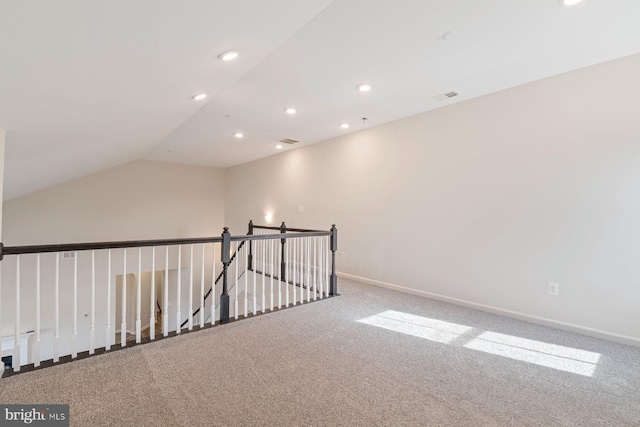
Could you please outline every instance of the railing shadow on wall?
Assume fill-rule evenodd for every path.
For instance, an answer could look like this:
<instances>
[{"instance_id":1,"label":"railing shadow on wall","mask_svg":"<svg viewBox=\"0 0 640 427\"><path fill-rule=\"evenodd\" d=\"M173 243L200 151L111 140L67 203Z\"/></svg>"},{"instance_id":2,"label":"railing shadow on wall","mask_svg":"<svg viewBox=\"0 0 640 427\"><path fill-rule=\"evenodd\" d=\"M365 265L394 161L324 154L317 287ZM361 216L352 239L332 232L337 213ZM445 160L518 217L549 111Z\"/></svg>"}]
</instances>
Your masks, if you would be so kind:
<instances>
[{"instance_id":1,"label":"railing shadow on wall","mask_svg":"<svg viewBox=\"0 0 640 427\"><path fill-rule=\"evenodd\" d=\"M250 220L247 235L232 235L226 226L219 237L127 241L6 247L0 243L0 332L7 331L2 340L2 357L11 368L4 371L3 376L64 363L242 319L268 313L338 295L335 256L337 248L337 230L334 224L328 231L295 228L254 225Z\"/></svg>"}]
</instances>

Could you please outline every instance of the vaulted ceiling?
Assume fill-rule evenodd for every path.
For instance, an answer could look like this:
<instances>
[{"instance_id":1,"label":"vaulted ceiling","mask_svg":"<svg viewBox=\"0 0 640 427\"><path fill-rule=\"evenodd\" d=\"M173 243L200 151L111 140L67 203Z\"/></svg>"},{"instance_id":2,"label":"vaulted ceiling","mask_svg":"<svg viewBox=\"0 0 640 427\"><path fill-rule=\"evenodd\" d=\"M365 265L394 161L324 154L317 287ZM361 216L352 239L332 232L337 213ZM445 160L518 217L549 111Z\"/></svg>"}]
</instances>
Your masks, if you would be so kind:
<instances>
[{"instance_id":1,"label":"vaulted ceiling","mask_svg":"<svg viewBox=\"0 0 640 427\"><path fill-rule=\"evenodd\" d=\"M561 6L557 0L233 0L166 0L89 2L85 0L29 1L0 0L0 125L7 133L5 161L5 199L10 199L139 158L225 167L276 154L275 144L284 137L301 141L283 150L310 144L565 72L640 52L640 0L585 0L576 6ZM217 55L232 48L239 52L238 59L224 62ZM371 84L372 90L363 94L356 87L363 83ZM196 102L191 96L206 92L206 99ZM284 112L289 106L298 110L293 116ZM450 91L459 94L452 98L439 96Z\"/></svg>"}]
</instances>

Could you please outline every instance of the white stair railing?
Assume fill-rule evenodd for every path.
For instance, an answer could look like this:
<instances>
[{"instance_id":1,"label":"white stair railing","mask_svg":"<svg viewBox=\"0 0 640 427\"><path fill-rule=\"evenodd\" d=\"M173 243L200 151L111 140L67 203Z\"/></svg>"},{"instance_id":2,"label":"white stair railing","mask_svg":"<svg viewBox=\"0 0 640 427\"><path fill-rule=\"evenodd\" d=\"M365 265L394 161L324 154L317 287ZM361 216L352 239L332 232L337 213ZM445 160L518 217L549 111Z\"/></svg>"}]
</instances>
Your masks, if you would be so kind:
<instances>
[{"instance_id":1,"label":"white stair railing","mask_svg":"<svg viewBox=\"0 0 640 427\"><path fill-rule=\"evenodd\" d=\"M20 372L25 365L33 365L28 369L64 362L125 347L161 338L156 334L156 322L160 322L161 337L180 334L185 320L189 331L228 322L229 316L238 319L338 294L334 263L337 235L335 228L329 231L287 229L284 224L280 227L254 226L250 223L250 235L232 236L226 231L219 237L146 241L107 242L55 245L0 247L0 332L3 338L2 356L11 356L13 372ZM189 249L188 262L182 251L187 244ZM218 269L218 252L222 268Z\"/></svg>"}]
</instances>

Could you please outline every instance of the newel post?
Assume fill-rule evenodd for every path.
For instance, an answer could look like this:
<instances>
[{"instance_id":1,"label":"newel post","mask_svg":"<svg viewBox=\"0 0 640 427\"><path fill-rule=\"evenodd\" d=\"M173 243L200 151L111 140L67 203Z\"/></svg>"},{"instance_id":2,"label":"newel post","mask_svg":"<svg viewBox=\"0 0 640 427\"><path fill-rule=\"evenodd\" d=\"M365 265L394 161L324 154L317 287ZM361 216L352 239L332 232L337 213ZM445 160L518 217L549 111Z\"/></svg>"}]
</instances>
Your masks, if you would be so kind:
<instances>
[{"instance_id":1,"label":"newel post","mask_svg":"<svg viewBox=\"0 0 640 427\"><path fill-rule=\"evenodd\" d=\"M220 299L220 323L229 323L229 306L228 283L227 273L230 262L230 249L231 245L229 228L224 226L224 230L221 236L222 237L221 250L221 261L223 265L223 282L222 293Z\"/></svg>"},{"instance_id":2,"label":"newel post","mask_svg":"<svg viewBox=\"0 0 640 427\"><path fill-rule=\"evenodd\" d=\"M286 239L282 237L281 242L281 262L280 281L284 281L286 276L285 274L286 272L285 251L285 247ZM280 233L285 234L286 232L286 225L283 221L280 227Z\"/></svg>"},{"instance_id":3,"label":"newel post","mask_svg":"<svg viewBox=\"0 0 640 427\"><path fill-rule=\"evenodd\" d=\"M249 245L248 262L247 269L251 271L253 271L252 264L253 259L252 248L252 241L249 241ZM247 235L253 235L254 224L253 224L252 220L250 220L248 226L248 231Z\"/></svg>"},{"instance_id":4,"label":"newel post","mask_svg":"<svg viewBox=\"0 0 640 427\"><path fill-rule=\"evenodd\" d=\"M336 270L335 269L335 259L337 248L337 239L338 235L336 227L334 223L331 228L330 244L331 256L331 271L330 280L329 287L330 285L329 294L332 296L338 295Z\"/></svg>"}]
</instances>

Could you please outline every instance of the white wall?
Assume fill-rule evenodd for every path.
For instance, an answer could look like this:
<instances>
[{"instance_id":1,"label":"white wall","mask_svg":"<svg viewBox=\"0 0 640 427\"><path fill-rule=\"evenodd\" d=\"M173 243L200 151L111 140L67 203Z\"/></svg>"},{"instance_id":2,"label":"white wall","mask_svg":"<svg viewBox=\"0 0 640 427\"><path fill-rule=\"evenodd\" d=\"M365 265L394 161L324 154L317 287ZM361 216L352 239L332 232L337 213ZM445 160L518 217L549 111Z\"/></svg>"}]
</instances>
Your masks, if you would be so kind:
<instances>
[{"instance_id":1,"label":"white wall","mask_svg":"<svg viewBox=\"0 0 640 427\"><path fill-rule=\"evenodd\" d=\"M426 292L589 328L640 340L640 155L640 129L637 124L640 107L640 54L497 93L228 169L226 177L226 219L234 231L251 219L261 224L266 213L274 214L274 223L328 229L333 222L339 227L339 251L345 251L345 261L338 256L338 271ZM560 296L547 295L547 282L560 283Z\"/></svg>"},{"instance_id":2,"label":"white wall","mask_svg":"<svg viewBox=\"0 0 640 427\"><path fill-rule=\"evenodd\" d=\"M224 170L217 168L140 160L4 202L4 245L18 245L99 241L197 237L221 234L224 220Z\"/></svg>"}]
</instances>

